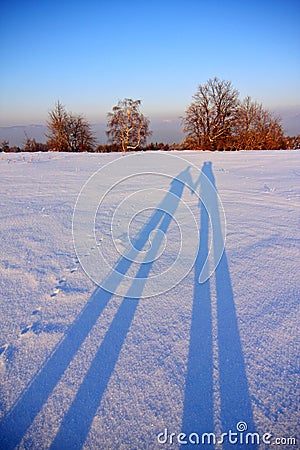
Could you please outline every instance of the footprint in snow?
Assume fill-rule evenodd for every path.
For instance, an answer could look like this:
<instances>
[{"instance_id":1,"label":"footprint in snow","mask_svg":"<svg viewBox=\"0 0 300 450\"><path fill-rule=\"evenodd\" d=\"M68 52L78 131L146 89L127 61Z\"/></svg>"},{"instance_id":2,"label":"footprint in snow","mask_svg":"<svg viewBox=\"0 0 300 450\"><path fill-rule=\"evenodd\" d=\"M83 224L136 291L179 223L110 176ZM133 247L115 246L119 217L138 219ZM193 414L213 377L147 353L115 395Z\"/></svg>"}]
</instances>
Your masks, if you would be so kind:
<instances>
[{"instance_id":1,"label":"footprint in snow","mask_svg":"<svg viewBox=\"0 0 300 450\"><path fill-rule=\"evenodd\" d=\"M51 295L50 293L50 297L54 297L60 292L60 288L58 287L56 287L53 291Z\"/></svg>"},{"instance_id":2,"label":"footprint in snow","mask_svg":"<svg viewBox=\"0 0 300 450\"><path fill-rule=\"evenodd\" d=\"M266 184L264 184L264 192L267 193L274 192L275 190L275 188L271 188Z\"/></svg>"},{"instance_id":3,"label":"footprint in snow","mask_svg":"<svg viewBox=\"0 0 300 450\"><path fill-rule=\"evenodd\" d=\"M65 290L66 282L67 284L66 278L62 278L58 280L58 284L50 295L50 297L55 297L61 290ZM65 270L69 270L70 273L74 273L79 269L75 266ZM79 264L79 261L77 260L76 259L75 264Z\"/></svg>"},{"instance_id":4,"label":"footprint in snow","mask_svg":"<svg viewBox=\"0 0 300 450\"><path fill-rule=\"evenodd\" d=\"M31 330L32 326L30 325L26 326L22 331L21 329L20 335L24 335L26 334Z\"/></svg>"},{"instance_id":5,"label":"footprint in snow","mask_svg":"<svg viewBox=\"0 0 300 450\"><path fill-rule=\"evenodd\" d=\"M24 335L31 331L35 334L40 334L41 330L41 323L38 319L38 321L34 322L30 325L26 326L20 333L20 335Z\"/></svg>"}]
</instances>

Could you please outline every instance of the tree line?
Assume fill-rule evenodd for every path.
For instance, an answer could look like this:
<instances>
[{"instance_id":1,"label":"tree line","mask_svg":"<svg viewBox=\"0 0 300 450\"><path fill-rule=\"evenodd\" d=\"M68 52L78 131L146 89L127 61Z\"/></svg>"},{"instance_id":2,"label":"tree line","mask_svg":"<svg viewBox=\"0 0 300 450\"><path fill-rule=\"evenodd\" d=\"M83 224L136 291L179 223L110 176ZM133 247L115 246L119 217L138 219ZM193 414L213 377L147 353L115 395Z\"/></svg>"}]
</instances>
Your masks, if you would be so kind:
<instances>
[{"instance_id":1,"label":"tree line","mask_svg":"<svg viewBox=\"0 0 300 450\"><path fill-rule=\"evenodd\" d=\"M283 149L300 148L300 136L292 137L284 136L280 118L266 109L259 103L254 101L248 96L244 99L240 99L238 90L234 88L231 82L214 77L203 84L199 85L190 105L186 108L185 115L181 117L183 130L185 137L181 143L171 145L172 149L182 150L187 149L219 151L274 149ZM151 143L147 145L147 140L151 135L150 120L141 113L141 100L125 99L119 101L107 115L107 144L98 146L90 124L85 117L68 112L61 103L57 102L54 109L50 111L47 124L46 144L40 143L27 137L22 148L16 147L10 147L8 141L1 142L1 151L26 151L31 152L38 151L101 152L140 150L170 150L170 145L162 143Z\"/></svg>"}]
</instances>

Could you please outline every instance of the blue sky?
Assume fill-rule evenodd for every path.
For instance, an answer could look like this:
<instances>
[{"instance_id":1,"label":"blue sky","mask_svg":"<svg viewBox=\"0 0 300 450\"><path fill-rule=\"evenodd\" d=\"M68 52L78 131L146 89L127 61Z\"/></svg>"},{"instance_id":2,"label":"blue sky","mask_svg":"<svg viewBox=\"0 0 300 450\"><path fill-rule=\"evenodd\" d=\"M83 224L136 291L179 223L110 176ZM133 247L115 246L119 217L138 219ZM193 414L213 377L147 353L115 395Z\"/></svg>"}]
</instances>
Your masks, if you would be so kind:
<instances>
[{"instance_id":1,"label":"blue sky","mask_svg":"<svg viewBox=\"0 0 300 450\"><path fill-rule=\"evenodd\" d=\"M125 1L103 0L93 1L3 0L0 7L0 55L2 63L0 73L0 126L35 123L45 123L48 112L58 98L71 112L84 114L91 122L104 121L106 114L119 99L129 97L142 99L142 111L153 120L173 118L183 114L199 84L214 76L230 80L243 96L249 95L270 108L287 108L300 105L300 0L206 1L202 0L170 1Z\"/></svg>"}]
</instances>

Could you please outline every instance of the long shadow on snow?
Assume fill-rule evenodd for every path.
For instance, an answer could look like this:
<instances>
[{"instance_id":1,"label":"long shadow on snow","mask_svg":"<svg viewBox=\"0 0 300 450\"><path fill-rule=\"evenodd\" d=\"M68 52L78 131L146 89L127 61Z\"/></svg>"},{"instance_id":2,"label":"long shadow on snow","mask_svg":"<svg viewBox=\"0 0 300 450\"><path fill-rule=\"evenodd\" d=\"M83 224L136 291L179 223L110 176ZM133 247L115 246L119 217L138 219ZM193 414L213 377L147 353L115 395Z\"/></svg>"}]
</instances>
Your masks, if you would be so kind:
<instances>
[{"instance_id":1,"label":"long shadow on snow","mask_svg":"<svg viewBox=\"0 0 300 450\"><path fill-rule=\"evenodd\" d=\"M213 413L213 366L212 343L212 316L210 296L210 278L203 284L199 284L199 277L209 251L209 215L202 201L200 204L200 244L194 267L194 298L192 312L192 319L190 335L190 342L188 362L182 428L184 432L188 435L194 432L200 434L214 430ZM200 178L196 184L201 183L201 175ZM190 445L184 445L185 448Z\"/></svg>"},{"instance_id":2,"label":"long shadow on snow","mask_svg":"<svg viewBox=\"0 0 300 450\"><path fill-rule=\"evenodd\" d=\"M84 309L68 330L65 336L55 349L40 371L0 424L0 448L7 450L15 448L19 443L55 387L99 317L113 295L101 288L97 288ZM133 282L116 315L70 407L52 444L52 448L77 449L81 448L89 431L92 421L112 372L134 315L138 302L137 297L142 294L143 284L139 282L136 287ZM185 184L191 185L189 167L172 180L170 189L149 220L135 239L134 246L138 250L142 249L147 242L151 232L156 229L166 233L173 216L178 206ZM124 276L133 262L123 256L115 266L115 270ZM161 244L162 234L156 233L151 246L150 252L153 260ZM141 264L135 279L147 278L153 263Z\"/></svg>"},{"instance_id":3,"label":"long shadow on snow","mask_svg":"<svg viewBox=\"0 0 300 450\"><path fill-rule=\"evenodd\" d=\"M200 434L213 432L214 428L213 417L213 371L210 279L200 286L198 282L199 276L208 253L209 231L209 212L214 211L219 213L214 215L214 236L213 245L215 250L223 245L217 193L205 192L206 183L201 183L201 175L198 181L201 191L201 198L207 198L208 212L201 201L200 208L200 245L195 267L194 302L193 307L187 377L182 428L187 435L193 432ZM237 432L236 426L239 421L247 422L249 432L255 433L255 429L243 354L240 338L229 270L225 248L222 257L215 273L217 304L217 336L221 417L222 433L230 431ZM213 174L211 161L203 164L202 172L216 189L215 179ZM209 443L207 436L201 448L214 448L213 443ZM228 448L232 446L225 438L222 448ZM257 448L257 444L251 444L251 439L246 448ZM245 444L237 444L233 446L238 449L245 448ZM188 449L190 444L181 446Z\"/></svg>"},{"instance_id":4,"label":"long shadow on snow","mask_svg":"<svg viewBox=\"0 0 300 450\"><path fill-rule=\"evenodd\" d=\"M50 449L80 449L84 443L105 389L112 373L136 310L138 303L137 294L141 295L146 281L153 263L146 263L141 265L135 279L143 278L143 282L135 286L134 282L123 301L92 363L90 368L85 377L71 406L62 423L58 433L55 438ZM168 207L169 213L165 214L158 228L164 235L167 231L182 193L181 182L180 191L177 191L177 203L170 212L170 203ZM156 234L152 242L151 248L147 255L147 258L154 259L159 249L162 239L162 234ZM135 294L135 299L129 296Z\"/></svg>"}]
</instances>

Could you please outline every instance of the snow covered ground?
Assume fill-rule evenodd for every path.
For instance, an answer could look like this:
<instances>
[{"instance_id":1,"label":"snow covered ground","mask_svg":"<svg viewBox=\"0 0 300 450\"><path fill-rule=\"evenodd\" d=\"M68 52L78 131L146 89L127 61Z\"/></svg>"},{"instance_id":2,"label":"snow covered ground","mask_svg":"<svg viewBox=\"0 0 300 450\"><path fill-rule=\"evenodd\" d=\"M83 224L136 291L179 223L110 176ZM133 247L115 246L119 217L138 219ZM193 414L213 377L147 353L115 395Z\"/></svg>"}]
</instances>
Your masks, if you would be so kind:
<instances>
[{"instance_id":1,"label":"snow covered ground","mask_svg":"<svg viewBox=\"0 0 300 450\"><path fill-rule=\"evenodd\" d=\"M219 153L183 152L140 154L134 157L115 154L68 154L64 153L0 154L1 194L0 238L1 333L0 338L1 413L0 449L121 449L198 448L193 444L199 436L201 448L268 448L278 442L282 448L299 448L298 428L299 422L298 354L299 350L299 239L300 151L272 151ZM83 199L75 229L75 252L72 231L72 220L78 194L91 175L100 168L96 195L112 186L111 196L104 199L95 216L95 236L90 235L84 217L89 218L91 204ZM222 204L226 215L226 245L222 258L214 274L204 284L198 282L212 239L210 216L212 207L215 214L215 243L223 243ZM216 189L205 208L196 195L204 188L200 177L205 175ZM152 253L152 261L127 262L129 244L149 248L141 254L143 258ZM97 258L99 247L107 262L122 275L116 280ZM171 267L181 251L179 266L168 272L170 287L159 277ZM258 433L260 446L244 443L248 432ZM217 443L208 445L206 436L202 445L203 433L215 433ZM159 176L152 157L163 162ZM221 445L221 433L237 432L230 437L231 444L227 435ZM190 176L186 186L180 186L183 174ZM217 256L212 246L210 270ZM108 163L116 164L111 171L102 168ZM188 274L182 279L180 272L188 267ZM103 286L98 288L89 275ZM289 438L298 439L295 445Z\"/></svg>"}]
</instances>

